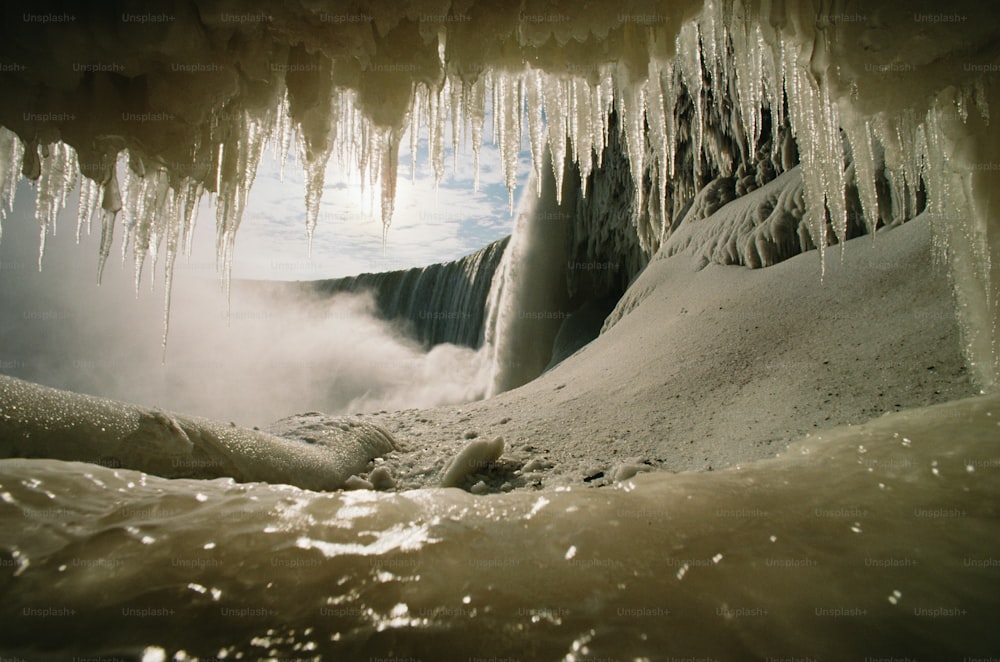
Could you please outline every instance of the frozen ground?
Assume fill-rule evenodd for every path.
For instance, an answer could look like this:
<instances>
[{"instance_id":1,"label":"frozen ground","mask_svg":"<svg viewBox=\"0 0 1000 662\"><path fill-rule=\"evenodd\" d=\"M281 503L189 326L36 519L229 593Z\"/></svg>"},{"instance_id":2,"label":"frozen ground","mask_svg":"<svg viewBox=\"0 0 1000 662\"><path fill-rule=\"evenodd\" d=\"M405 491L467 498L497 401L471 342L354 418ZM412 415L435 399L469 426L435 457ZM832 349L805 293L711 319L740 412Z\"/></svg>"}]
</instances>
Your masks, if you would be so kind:
<instances>
[{"instance_id":1,"label":"frozen ground","mask_svg":"<svg viewBox=\"0 0 1000 662\"><path fill-rule=\"evenodd\" d=\"M847 242L843 254L836 246L828 252L826 273L821 281L819 255L815 250L762 270L710 265L701 270L689 255L658 256L627 292L615 313L621 319L595 341L535 381L488 400L463 405L370 414L363 417L393 433L399 448L375 462L387 469L400 489L440 485L448 462L472 439L489 441L501 435L506 445L499 462L474 465L463 487L489 491L569 485L602 485L640 470L714 470L776 455L792 440L817 429L866 421L887 412L952 400L976 393L961 357L958 329L944 269L933 265L929 226L922 216L900 227ZM306 437L323 431L327 417L316 412L277 422L268 429L283 436Z\"/></svg>"}]
</instances>

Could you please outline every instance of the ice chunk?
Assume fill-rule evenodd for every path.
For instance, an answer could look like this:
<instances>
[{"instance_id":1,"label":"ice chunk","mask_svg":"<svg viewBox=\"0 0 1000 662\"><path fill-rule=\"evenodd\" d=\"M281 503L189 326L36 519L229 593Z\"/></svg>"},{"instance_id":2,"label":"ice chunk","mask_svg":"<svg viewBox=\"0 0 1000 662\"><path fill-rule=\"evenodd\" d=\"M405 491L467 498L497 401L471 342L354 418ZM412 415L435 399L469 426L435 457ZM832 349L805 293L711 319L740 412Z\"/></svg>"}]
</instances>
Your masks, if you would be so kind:
<instances>
[{"instance_id":1,"label":"ice chunk","mask_svg":"<svg viewBox=\"0 0 1000 662\"><path fill-rule=\"evenodd\" d=\"M483 471L498 460L504 451L504 438L498 436L491 440L474 440L465 445L446 467L441 483L441 487L461 487L469 476Z\"/></svg>"}]
</instances>

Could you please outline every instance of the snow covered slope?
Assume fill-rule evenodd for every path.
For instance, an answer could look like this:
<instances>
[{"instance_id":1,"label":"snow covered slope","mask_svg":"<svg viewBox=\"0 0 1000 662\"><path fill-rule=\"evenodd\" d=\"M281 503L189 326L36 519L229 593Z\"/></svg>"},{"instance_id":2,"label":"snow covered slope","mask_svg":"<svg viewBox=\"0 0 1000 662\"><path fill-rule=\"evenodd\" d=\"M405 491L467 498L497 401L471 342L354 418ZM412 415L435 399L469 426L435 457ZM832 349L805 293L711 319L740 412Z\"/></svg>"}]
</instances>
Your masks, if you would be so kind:
<instances>
[{"instance_id":1,"label":"snow covered slope","mask_svg":"<svg viewBox=\"0 0 1000 662\"><path fill-rule=\"evenodd\" d=\"M978 392L963 361L951 294L941 265L934 266L929 223L924 215L901 226L845 242L843 255L831 256L821 281L822 265L817 251L800 254L767 269L695 264L686 254L654 260L626 293L606 323L604 332L587 346L529 384L486 400L465 405L373 414L368 419L392 432L400 447L384 459L404 488L437 485L446 460L459 452L471 433L482 439L503 435L506 445L503 461L481 478L496 491L508 482L511 487L604 484L625 464L675 471L717 469L775 455L790 440L832 425L861 423L884 413L966 397Z\"/></svg>"}]
</instances>

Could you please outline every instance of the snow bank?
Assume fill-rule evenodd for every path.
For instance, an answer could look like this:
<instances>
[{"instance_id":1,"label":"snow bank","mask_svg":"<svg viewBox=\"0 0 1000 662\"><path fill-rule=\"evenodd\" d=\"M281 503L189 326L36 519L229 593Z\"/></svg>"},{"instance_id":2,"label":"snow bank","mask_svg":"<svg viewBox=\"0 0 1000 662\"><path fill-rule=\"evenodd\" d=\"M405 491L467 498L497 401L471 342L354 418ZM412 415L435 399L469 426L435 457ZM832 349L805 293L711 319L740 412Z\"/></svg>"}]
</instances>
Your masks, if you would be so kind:
<instances>
[{"instance_id":1,"label":"snow bank","mask_svg":"<svg viewBox=\"0 0 1000 662\"><path fill-rule=\"evenodd\" d=\"M339 489L351 475L362 471L373 458L392 451L396 445L391 435L373 424L347 419L306 444L257 431L198 418L189 417L44 387L0 375L0 457L54 458L136 470L171 478L205 478L232 477L241 482L256 481L288 484L315 490Z\"/></svg>"},{"instance_id":2,"label":"snow bank","mask_svg":"<svg viewBox=\"0 0 1000 662\"><path fill-rule=\"evenodd\" d=\"M783 174L763 187L735 200L734 180L720 179L703 188L695 198L690 209L657 255L663 257L679 254L691 254L700 265L711 263L729 265L736 264L756 268L769 266L816 247L809 229L802 221L805 210L801 172L797 168Z\"/></svg>"},{"instance_id":3,"label":"snow bank","mask_svg":"<svg viewBox=\"0 0 1000 662\"><path fill-rule=\"evenodd\" d=\"M791 439L831 425L862 423L884 413L957 399L977 393L961 354L958 327L943 266L933 267L930 221L925 214L896 228L844 242L842 258L830 259L823 277L817 251L801 254L762 270L712 264L695 271L686 254L651 261L610 316L604 332L581 350L526 385L482 401L455 406L374 414L367 419L391 432L402 448L384 460L403 489L437 485L444 460L461 452L464 431L474 428L482 438L505 437L505 451L491 490L500 491L504 480L516 488L594 485L613 476L617 465L649 462L655 469L674 471L718 469L774 455ZM544 471L527 471L540 463L549 465ZM584 482L599 472L604 478Z\"/></svg>"}]
</instances>

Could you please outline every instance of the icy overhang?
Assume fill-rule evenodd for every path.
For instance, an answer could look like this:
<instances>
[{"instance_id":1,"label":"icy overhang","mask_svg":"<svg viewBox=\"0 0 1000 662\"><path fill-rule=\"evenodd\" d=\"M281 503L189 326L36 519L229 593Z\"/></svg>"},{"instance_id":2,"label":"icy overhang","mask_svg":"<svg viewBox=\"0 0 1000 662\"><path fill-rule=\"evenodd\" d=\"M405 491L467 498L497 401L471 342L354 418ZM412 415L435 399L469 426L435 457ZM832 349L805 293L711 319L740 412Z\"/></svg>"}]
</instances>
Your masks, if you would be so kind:
<instances>
[{"instance_id":1,"label":"icy overhang","mask_svg":"<svg viewBox=\"0 0 1000 662\"><path fill-rule=\"evenodd\" d=\"M401 138L427 136L430 166L439 177L445 169L445 145L468 140L476 151L489 130L503 155L504 175L512 194L521 139L527 136L536 170L547 145L559 180L568 155L586 179L606 142L610 109L618 112L640 201L643 173L653 172L661 192L676 172L675 150L681 139L695 144L694 169L727 175L733 155L713 152L700 142L709 111L730 120L732 133L753 149L769 107L772 118L787 115L802 157L809 223L814 235L843 238L847 222L844 189L856 184L868 224L874 225L880 203L904 206L924 190L945 254L969 256L968 265L955 271L962 306L984 321L968 334L969 351L998 371L996 279L990 258L1000 247L986 192L997 176L987 165L1000 161L996 132L988 129L990 101L995 107L1000 69L1000 15L987 3L971 0L951 3L886 1L851 3L718 0L661 2L430 2L279 3L200 0L196 2L100 3L63 9L6 6L0 29L0 123L13 132L0 134L0 176L8 202L20 173L36 180L42 241L82 171L81 227L99 217L104 234L102 261L119 218L134 248L137 273L147 256L165 252L167 277L190 232L197 200L207 191L217 195L218 250L223 274L228 274L235 236L263 147L272 141L282 159L294 140L306 178L307 233L315 226L326 165L333 155L380 191L383 223L391 222ZM676 104L685 97L695 106L691 125L676 122ZM890 200L880 199L875 175L882 172L891 183ZM127 152L128 169L120 182L116 163ZM660 218L657 232L661 241L671 225ZM844 170L845 153L855 166Z\"/></svg>"}]
</instances>

